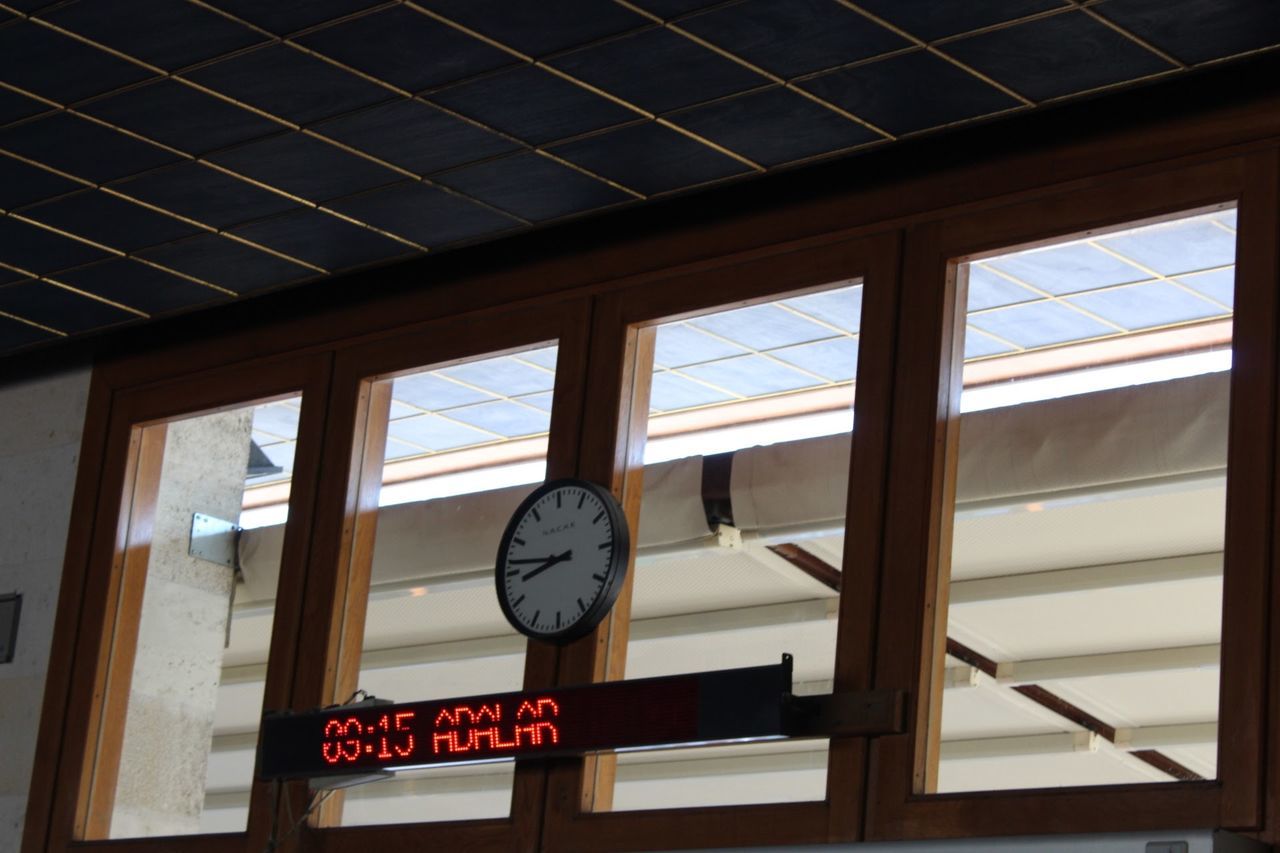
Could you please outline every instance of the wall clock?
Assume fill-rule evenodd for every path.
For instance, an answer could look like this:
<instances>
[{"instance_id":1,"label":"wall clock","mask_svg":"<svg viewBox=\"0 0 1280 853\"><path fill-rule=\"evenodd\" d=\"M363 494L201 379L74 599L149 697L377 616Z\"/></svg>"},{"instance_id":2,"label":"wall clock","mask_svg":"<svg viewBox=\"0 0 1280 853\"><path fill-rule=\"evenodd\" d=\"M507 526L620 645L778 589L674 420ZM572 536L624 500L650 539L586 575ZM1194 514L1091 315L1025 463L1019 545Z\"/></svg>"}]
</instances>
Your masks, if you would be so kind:
<instances>
[{"instance_id":1,"label":"wall clock","mask_svg":"<svg viewBox=\"0 0 1280 853\"><path fill-rule=\"evenodd\" d=\"M588 633L603 619L616 600L626 575L629 552L629 532L623 511L609 491L593 483L573 478L546 482L525 499L515 511L504 532L497 555L495 579L498 600L507 619L519 632L536 639L562 644Z\"/></svg>"}]
</instances>

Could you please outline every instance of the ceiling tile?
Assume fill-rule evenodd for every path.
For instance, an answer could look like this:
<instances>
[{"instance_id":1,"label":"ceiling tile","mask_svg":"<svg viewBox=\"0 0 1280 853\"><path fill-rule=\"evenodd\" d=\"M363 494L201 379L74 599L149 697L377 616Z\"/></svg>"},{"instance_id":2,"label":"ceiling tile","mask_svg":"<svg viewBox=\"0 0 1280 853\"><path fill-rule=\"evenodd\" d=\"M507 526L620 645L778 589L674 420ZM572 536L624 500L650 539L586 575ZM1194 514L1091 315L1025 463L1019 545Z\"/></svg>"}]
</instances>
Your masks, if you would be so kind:
<instances>
[{"instance_id":1,"label":"ceiling tile","mask_svg":"<svg viewBox=\"0 0 1280 853\"><path fill-rule=\"evenodd\" d=\"M1235 264L1236 235L1217 226L1203 217L1154 225L1130 232L1096 239L1099 244L1164 275L1173 275Z\"/></svg>"},{"instance_id":2,"label":"ceiling tile","mask_svg":"<svg viewBox=\"0 0 1280 853\"><path fill-rule=\"evenodd\" d=\"M33 202L38 201L80 189L83 185L21 161L5 156L0 156L0 209L11 210Z\"/></svg>"},{"instance_id":3,"label":"ceiling tile","mask_svg":"<svg viewBox=\"0 0 1280 853\"><path fill-rule=\"evenodd\" d=\"M748 353L743 347L701 331L684 323L672 323L659 326L656 333L654 362L656 368L673 368Z\"/></svg>"},{"instance_id":4,"label":"ceiling tile","mask_svg":"<svg viewBox=\"0 0 1280 853\"><path fill-rule=\"evenodd\" d=\"M0 351L11 350L46 341L57 339L57 335L8 317L0 316Z\"/></svg>"},{"instance_id":5,"label":"ceiling tile","mask_svg":"<svg viewBox=\"0 0 1280 853\"><path fill-rule=\"evenodd\" d=\"M1042 295L1022 285L1012 281L979 264L969 264L968 269L968 284L967 311L973 311L1040 299Z\"/></svg>"},{"instance_id":6,"label":"ceiling tile","mask_svg":"<svg viewBox=\"0 0 1280 853\"><path fill-rule=\"evenodd\" d=\"M660 113L769 84L768 79L692 41L664 28L655 28L571 53L553 60L551 65L651 112Z\"/></svg>"},{"instance_id":7,"label":"ceiling tile","mask_svg":"<svg viewBox=\"0 0 1280 853\"><path fill-rule=\"evenodd\" d=\"M0 125L6 124L44 112L56 109L40 101L9 90L0 88Z\"/></svg>"},{"instance_id":8,"label":"ceiling tile","mask_svg":"<svg viewBox=\"0 0 1280 853\"><path fill-rule=\"evenodd\" d=\"M393 98L393 92L298 50L277 44L234 56L189 72L186 76L196 82L289 121L305 124Z\"/></svg>"},{"instance_id":9,"label":"ceiling tile","mask_svg":"<svg viewBox=\"0 0 1280 853\"><path fill-rule=\"evenodd\" d=\"M917 37L928 41L969 31L1068 5L1062 0L1000 0L996 2L939 2L935 0L858 0L861 7Z\"/></svg>"},{"instance_id":10,"label":"ceiling tile","mask_svg":"<svg viewBox=\"0 0 1280 853\"><path fill-rule=\"evenodd\" d=\"M93 95L148 78L153 73L87 44L34 23L20 21L0 28L0 55L3 59L3 76L6 83L67 105Z\"/></svg>"},{"instance_id":11,"label":"ceiling tile","mask_svg":"<svg viewBox=\"0 0 1280 853\"><path fill-rule=\"evenodd\" d=\"M1061 14L999 29L948 43L942 48L945 52L1030 99L1037 102L1174 69L1173 65L1081 11Z\"/></svg>"},{"instance_id":12,"label":"ceiling tile","mask_svg":"<svg viewBox=\"0 0 1280 853\"><path fill-rule=\"evenodd\" d=\"M164 79L91 102L82 108L83 112L187 153L197 155L283 131L285 126L172 79Z\"/></svg>"},{"instance_id":13,"label":"ceiling tile","mask_svg":"<svg viewBox=\"0 0 1280 853\"><path fill-rule=\"evenodd\" d=\"M634 0L634 5L667 19L688 14L710 6L717 5L721 0Z\"/></svg>"},{"instance_id":14,"label":"ceiling tile","mask_svg":"<svg viewBox=\"0 0 1280 853\"><path fill-rule=\"evenodd\" d=\"M199 163L187 162L124 181L112 187L119 192L217 228L223 228L297 208L299 203Z\"/></svg>"},{"instance_id":15,"label":"ceiling tile","mask_svg":"<svg viewBox=\"0 0 1280 853\"><path fill-rule=\"evenodd\" d=\"M433 247L488 234L494 234L522 226L519 221L468 199L418 182L408 182L332 202L328 206L339 212L429 247Z\"/></svg>"},{"instance_id":16,"label":"ceiling tile","mask_svg":"<svg viewBox=\"0 0 1280 853\"><path fill-rule=\"evenodd\" d=\"M762 304L701 316L688 321L692 325L755 350L763 350L832 337L839 334L819 324L772 304Z\"/></svg>"},{"instance_id":17,"label":"ceiling tile","mask_svg":"<svg viewBox=\"0 0 1280 853\"><path fill-rule=\"evenodd\" d=\"M551 411L553 403L553 392L542 392L537 394L525 395L514 398L528 405L534 406L548 413Z\"/></svg>"},{"instance_id":18,"label":"ceiling tile","mask_svg":"<svg viewBox=\"0 0 1280 853\"><path fill-rule=\"evenodd\" d=\"M2 217L0 221L0 261L39 274L98 260L110 256L107 252L10 217Z\"/></svg>"},{"instance_id":19,"label":"ceiling tile","mask_svg":"<svg viewBox=\"0 0 1280 853\"><path fill-rule=\"evenodd\" d=\"M1227 269L1189 275L1179 275L1177 281L1219 302L1228 307L1232 307L1234 303L1234 267Z\"/></svg>"},{"instance_id":20,"label":"ceiling tile","mask_svg":"<svg viewBox=\"0 0 1280 853\"><path fill-rule=\"evenodd\" d=\"M682 373L735 394L748 397L799 389L824 384L821 380L761 355L748 355L704 364L694 365L682 369Z\"/></svg>"},{"instance_id":21,"label":"ceiling tile","mask_svg":"<svg viewBox=\"0 0 1280 853\"><path fill-rule=\"evenodd\" d=\"M1185 62L1199 63L1269 46L1280 41L1280 11L1273 0L1112 0L1095 8L1098 13Z\"/></svg>"},{"instance_id":22,"label":"ceiling tile","mask_svg":"<svg viewBox=\"0 0 1280 853\"><path fill-rule=\"evenodd\" d=\"M552 151L570 161L632 189L648 195L682 188L751 171L750 167L691 138L654 122L647 122L603 133L555 147Z\"/></svg>"},{"instance_id":23,"label":"ceiling tile","mask_svg":"<svg viewBox=\"0 0 1280 853\"><path fill-rule=\"evenodd\" d=\"M94 0L79 0L50 11L41 17L71 31L151 64L171 71L264 41L265 36L213 12L191 3L176 3L171 0L114 0L110 4Z\"/></svg>"},{"instance_id":24,"label":"ceiling tile","mask_svg":"<svg viewBox=\"0 0 1280 853\"><path fill-rule=\"evenodd\" d=\"M434 102L534 145L539 145L640 118L639 114L551 73L530 65L521 66L434 93L429 98Z\"/></svg>"},{"instance_id":25,"label":"ceiling tile","mask_svg":"<svg viewBox=\"0 0 1280 853\"><path fill-rule=\"evenodd\" d=\"M1018 252L1010 255L988 259L984 264L1043 291L1053 294L1073 293L1110 285L1140 281L1151 277L1148 273L1087 243L1078 242L1036 250Z\"/></svg>"},{"instance_id":26,"label":"ceiling tile","mask_svg":"<svg viewBox=\"0 0 1280 853\"><path fill-rule=\"evenodd\" d=\"M1230 313L1225 309L1170 283L1156 281L1080 294L1066 298L1068 302L1130 330L1135 330L1220 316Z\"/></svg>"},{"instance_id":27,"label":"ceiling tile","mask_svg":"<svg viewBox=\"0 0 1280 853\"><path fill-rule=\"evenodd\" d=\"M57 279L77 288L154 315L167 313L229 299L226 294L131 259L118 258L57 273Z\"/></svg>"},{"instance_id":28,"label":"ceiling tile","mask_svg":"<svg viewBox=\"0 0 1280 853\"><path fill-rule=\"evenodd\" d=\"M46 282L31 281L0 287L0 311L10 313L68 333L77 333L138 319L137 315Z\"/></svg>"},{"instance_id":29,"label":"ceiling tile","mask_svg":"<svg viewBox=\"0 0 1280 853\"><path fill-rule=\"evenodd\" d=\"M66 113L55 113L0 132L0 147L95 183L103 183L177 161L180 157L159 147Z\"/></svg>"},{"instance_id":30,"label":"ceiling tile","mask_svg":"<svg viewBox=\"0 0 1280 853\"><path fill-rule=\"evenodd\" d=\"M208 159L231 170L303 198L317 202L350 194L395 182L404 179L399 173L302 133L291 133L264 140L212 155Z\"/></svg>"},{"instance_id":31,"label":"ceiling tile","mask_svg":"<svg viewBox=\"0 0 1280 853\"><path fill-rule=\"evenodd\" d=\"M425 414L391 422L388 427L388 435L393 438L412 443L431 451L439 451L453 449L497 440L498 436L431 414Z\"/></svg>"},{"instance_id":32,"label":"ceiling tile","mask_svg":"<svg viewBox=\"0 0 1280 853\"><path fill-rule=\"evenodd\" d=\"M511 438L531 435L547 432L550 422L549 412L505 400L501 400L453 409L448 412L449 417L467 424Z\"/></svg>"},{"instance_id":33,"label":"ceiling tile","mask_svg":"<svg viewBox=\"0 0 1280 853\"><path fill-rule=\"evenodd\" d=\"M420 175L424 175L520 149L520 145L425 103L407 99L387 103L354 114L323 122L314 128L318 132Z\"/></svg>"},{"instance_id":34,"label":"ceiling tile","mask_svg":"<svg viewBox=\"0 0 1280 853\"><path fill-rule=\"evenodd\" d=\"M997 309L969 316L969 324L1025 348L1030 348L1087 339L1116 333L1117 330L1061 303L1050 301L1043 301Z\"/></svg>"},{"instance_id":35,"label":"ceiling tile","mask_svg":"<svg viewBox=\"0 0 1280 853\"><path fill-rule=\"evenodd\" d=\"M530 365L508 356L503 356L465 363L440 369L437 373L466 383L474 387L491 392L499 396L512 396L550 390L554 384L554 373Z\"/></svg>"},{"instance_id":36,"label":"ceiling tile","mask_svg":"<svg viewBox=\"0 0 1280 853\"><path fill-rule=\"evenodd\" d=\"M312 209L303 209L234 229L233 233L257 243L332 271L383 260L415 252L414 248L329 214Z\"/></svg>"},{"instance_id":37,"label":"ceiling tile","mask_svg":"<svg viewBox=\"0 0 1280 853\"><path fill-rule=\"evenodd\" d=\"M446 172L436 177L437 182L458 190L515 215L533 221L544 221L630 200L631 196L607 184L530 151Z\"/></svg>"},{"instance_id":38,"label":"ceiling tile","mask_svg":"<svg viewBox=\"0 0 1280 853\"><path fill-rule=\"evenodd\" d=\"M786 78L827 69L909 46L912 42L834 0L744 0L681 20L678 26L773 73Z\"/></svg>"},{"instance_id":39,"label":"ceiling tile","mask_svg":"<svg viewBox=\"0 0 1280 853\"><path fill-rule=\"evenodd\" d=\"M346 65L412 92L416 92L496 69L517 61L510 54L403 5L397 5L298 37L298 42Z\"/></svg>"},{"instance_id":40,"label":"ceiling tile","mask_svg":"<svg viewBox=\"0 0 1280 853\"><path fill-rule=\"evenodd\" d=\"M827 290L782 300L782 304L850 333L857 334L860 329L863 289L861 285L852 285Z\"/></svg>"},{"instance_id":41,"label":"ceiling tile","mask_svg":"<svg viewBox=\"0 0 1280 853\"><path fill-rule=\"evenodd\" d=\"M990 114L1020 105L1015 99L938 57L921 50L858 66L835 71L804 81L803 87L893 134L903 134Z\"/></svg>"},{"instance_id":42,"label":"ceiling tile","mask_svg":"<svg viewBox=\"0 0 1280 853\"><path fill-rule=\"evenodd\" d=\"M964 343L964 358L969 359L1015 351L1015 347L1003 342L972 327L967 327Z\"/></svg>"},{"instance_id":43,"label":"ceiling tile","mask_svg":"<svg viewBox=\"0 0 1280 853\"><path fill-rule=\"evenodd\" d=\"M783 86L741 95L690 108L670 115L672 122L767 167L790 162L879 140L886 138L866 127Z\"/></svg>"},{"instance_id":44,"label":"ceiling tile","mask_svg":"<svg viewBox=\"0 0 1280 853\"><path fill-rule=\"evenodd\" d=\"M441 377L429 372L424 372L394 378L392 394L393 399L404 402L428 411L438 411L455 407L493 399L493 395L470 386Z\"/></svg>"},{"instance_id":45,"label":"ceiling tile","mask_svg":"<svg viewBox=\"0 0 1280 853\"><path fill-rule=\"evenodd\" d=\"M713 388L680 375L667 372L658 372L653 375L650 397L650 407L657 411L667 411L726 401L734 399L733 395L719 389Z\"/></svg>"},{"instance_id":46,"label":"ceiling tile","mask_svg":"<svg viewBox=\"0 0 1280 853\"><path fill-rule=\"evenodd\" d=\"M273 0L266 2L259 0L209 0L212 4L242 19L279 35L286 35L317 24L354 13L379 4L385 0Z\"/></svg>"},{"instance_id":47,"label":"ceiling tile","mask_svg":"<svg viewBox=\"0 0 1280 853\"><path fill-rule=\"evenodd\" d=\"M423 5L454 21L529 55L537 57L646 25L646 19L614 3L601 3L596 0L540 0L536 4L524 0L424 0Z\"/></svg>"},{"instance_id":48,"label":"ceiling tile","mask_svg":"<svg viewBox=\"0 0 1280 853\"><path fill-rule=\"evenodd\" d=\"M852 381L856 376L859 342L856 338L843 337L774 350L771 354L780 360L834 382Z\"/></svg>"},{"instance_id":49,"label":"ceiling tile","mask_svg":"<svg viewBox=\"0 0 1280 853\"><path fill-rule=\"evenodd\" d=\"M203 234L174 243L141 251L139 256L186 274L242 294L316 276L313 270L219 235Z\"/></svg>"},{"instance_id":50,"label":"ceiling tile","mask_svg":"<svg viewBox=\"0 0 1280 853\"><path fill-rule=\"evenodd\" d=\"M25 209L23 215L54 227L120 251L128 252L198 233L200 229L181 220L162 214L96 189L90 189Z\"/></svg>"},{"instance_id":51,"label":"ceiling tile","mask_svg":"<svg viewBox=\"0 0 1280 853\"><path fill-rule=\"evenodd\" d=\"M524 351L518 353L514 356L521 360L535 364L554 371L558 361L558 345L552 345Z\"/></svg>"}]
</instances>

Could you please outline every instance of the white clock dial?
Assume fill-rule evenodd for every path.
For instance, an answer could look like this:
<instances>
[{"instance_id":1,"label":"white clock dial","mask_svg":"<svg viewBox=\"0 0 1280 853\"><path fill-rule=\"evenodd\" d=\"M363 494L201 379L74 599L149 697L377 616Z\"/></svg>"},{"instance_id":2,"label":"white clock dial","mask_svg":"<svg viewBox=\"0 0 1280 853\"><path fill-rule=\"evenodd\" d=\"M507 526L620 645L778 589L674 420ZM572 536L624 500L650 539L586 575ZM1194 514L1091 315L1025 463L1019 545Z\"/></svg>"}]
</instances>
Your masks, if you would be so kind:
<instances>
[{"instance_id":1,"label":"white clock dial","mask_svg":"<svg viewBox=\"0 0 1280 853\"><path fill-rule=\"evenodd\" d=\"M497 562L497 591L506 616L519 631L538 638L561 641L582 635L600 621L616 597L625 571L629 545L625 520L612 495L594 484L578 481L554 481L536 490L516 511L504 535Z\"/></svg>"}]
</instances>

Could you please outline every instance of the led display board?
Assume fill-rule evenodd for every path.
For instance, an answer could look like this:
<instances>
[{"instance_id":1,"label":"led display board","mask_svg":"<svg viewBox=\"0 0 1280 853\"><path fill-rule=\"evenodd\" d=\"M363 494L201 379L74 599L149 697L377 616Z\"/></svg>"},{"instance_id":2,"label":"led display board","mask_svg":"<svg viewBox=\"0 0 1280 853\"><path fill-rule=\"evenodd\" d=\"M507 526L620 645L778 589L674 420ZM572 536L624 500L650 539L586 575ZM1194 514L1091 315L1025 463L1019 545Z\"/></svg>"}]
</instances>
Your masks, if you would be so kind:
<instances>
[{"instance_id":1,"label":"led display board","mask_svg":"<svg viewBox=\"0 0 1280 853\"><path fill-rule=\"evenodd\" d=\"M313 712L267 714L263 721L258 774L265 779L309 778L502 758L549 757L580 754L602 750L668 746L787 736L787 706L791 690L791 658L787 656L777 665L605 683L537 691L397 704L342 706Z\"/></svg>"}]
</instances>

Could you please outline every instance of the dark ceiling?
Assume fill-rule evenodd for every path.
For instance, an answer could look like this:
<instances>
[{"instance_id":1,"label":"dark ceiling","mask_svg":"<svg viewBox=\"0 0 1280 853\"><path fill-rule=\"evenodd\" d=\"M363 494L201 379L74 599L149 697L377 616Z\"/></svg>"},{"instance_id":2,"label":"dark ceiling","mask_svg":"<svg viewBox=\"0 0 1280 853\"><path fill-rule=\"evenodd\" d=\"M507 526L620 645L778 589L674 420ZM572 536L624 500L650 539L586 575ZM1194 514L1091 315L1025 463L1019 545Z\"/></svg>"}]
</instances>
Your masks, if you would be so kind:
<instances>
[{"instance_id":1,"label":"dark ceiling","mask_svg":"<svg viewBox=\"0 0 1280 853\"><path fill-rule=\"evenodd\" d=\"M335 0L3 0L0 11L0 353L227 301L286 285L877 146L928 132L1156 78L1280 45L1280 4L1273 0L730 0L418 0L412 3Z\"/></svg>"}]
</instances>

